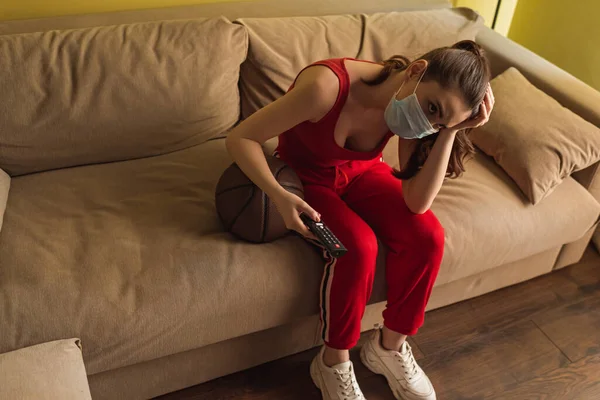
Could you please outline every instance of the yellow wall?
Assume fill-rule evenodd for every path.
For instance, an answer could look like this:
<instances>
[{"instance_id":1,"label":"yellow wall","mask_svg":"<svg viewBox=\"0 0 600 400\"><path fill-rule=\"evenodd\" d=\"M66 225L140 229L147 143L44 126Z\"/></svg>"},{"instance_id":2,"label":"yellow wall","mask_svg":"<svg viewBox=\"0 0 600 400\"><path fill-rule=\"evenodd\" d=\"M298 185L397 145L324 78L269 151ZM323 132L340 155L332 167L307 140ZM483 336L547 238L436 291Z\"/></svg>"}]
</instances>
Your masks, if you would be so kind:
<instances>
[{"instance_id":1,"label":"yellow wall","mask_svg":"<svg viewBox=\"0 0 600 400\"><path fill-rule=\"evenodd\" d=\"M181 6L212 2L239 1L238 0L121 0L0 0L0 20L6 20L89 13L105 12L138 9ZM453 5L459 7L469 7L479 12L484 18L487 25L491 26L496 8L497 0L452 0ZM507 30L513 10L517 0L503 0L499 15L499 22L503 22ZM500 33L506 34L500 28Z\"/></svg>"},{"instance_id":2,"label":"yellow wall","mask_svg":"<svg viewBox=\"0 0 600 400\"><path fill-rule=\"evenodd\" d=\"M153 8L179 6L213 2L238 1L240 0L127 0L0 0L0 20L22 19L64 15L91 13Z\"/></svg>"},{"instance_id":3,"label":"yellow wall","mask_svg":"<svg viewBox=\"0 0 600 400\"><path fill-rule=\"evenodd\" d=\"M497 32L507 37L513 19L514 13L518 3L518 0L502 0L499 8L497 20L494 29ZM528 1L526 0L520 0L523 1Z\"/></svg>"},{"instance_id":4,"label":"yellow wall","mask_svg":"<svg viewBox=\"0 0 600 400\"><path fill-rule=\"evenodd\" d=\"M496 9L498 5L498 0L453 0L452 4L456 7L467 7L476 11L484 18L486 26L491 27L496 13ZM508 34L514 11L519 0L501 0L496 23L494 30L505 36Z\"/></svg>"},{"instance_id":5,"label":"yellow wall","mask_svg":"<svg viewBox=\"0 0 600 400\"><path fill-rule=\"evenodd\" d=\"M584 81L600 91L600 28L600 0L574 0L570 1L558 0L521 0L517 5L508 37L521 44Z\"/></svg>"}]
</instances>

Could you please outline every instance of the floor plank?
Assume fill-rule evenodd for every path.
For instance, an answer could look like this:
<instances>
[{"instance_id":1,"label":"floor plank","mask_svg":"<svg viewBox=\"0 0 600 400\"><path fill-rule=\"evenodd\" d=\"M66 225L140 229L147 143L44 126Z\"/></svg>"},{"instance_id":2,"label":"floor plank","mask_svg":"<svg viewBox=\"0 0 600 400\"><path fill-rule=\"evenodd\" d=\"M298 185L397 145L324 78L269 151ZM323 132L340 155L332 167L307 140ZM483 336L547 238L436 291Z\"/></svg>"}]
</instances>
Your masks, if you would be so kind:
<instances>
[{"instance_id":1,"label":"floor plank","mask_svg":"<svg viewBox=\"0 0 600 400\"><path fill-rule=\"evenodd\" d=\"M483 296L430 312L426 316L424 325L414 339L426 357L445 350L452 346L457 346L469 343L475 338L483 334L503 329L529 318L533 315L564 304L566 300L558 295L558 291L569 292L577 291L577 285L565 276L555 276L551 274L521 284L499 290Z\"/></svg>"},{"instance_id":2,"label":"floor plank","mask_svg":"<svg viewBox=\"0 0 600 400\"><path fill-rule=\"evenodd\" d=\"M536 378L522 383L505 392L495 394L487 399L492 400L532 400L536 399L551 400L593 400L600 399L600 354L583 359L576 363L571 364L566 367L554 370Z\"/></svg>"},{"instance_id":3,"label":"floor plank","mask_svg":"<svg viewBox=\"0 0 600 400\"><path fill-rule=\"evenodd\" d=\"M582 259L578 264L576 268L571 267L562 269L550 275L557 275L566 277L577 285L577 292L566 291L566 288L563 287L559 295L567 299L579 299L588 295L596 293L600 290L600 260L598 251L593 246L589 246L586 250Z\"/></svg>"},{"instance_id":4,"label":"floor plank","mask_svg":"<svg viewBox=\"0 0 600 400\"><path fill-rule=\"evenodd\" d=\"M527 379L568 364L569 360L561 352L532 321L523 321L503 330L482 334L471 339L469 343L451 347L426 358L420 362L421 367L426 371L441 399L449 399L473 397L484 397L500 391L515 384L521 380Z\"/></svg>"},{"instance_id":5,"label":"floor plank","mask_svg":"<svg viewBox=\"0 0 600 400\"><path fill-rule=\"evenodd\" d=\"M430 312L426 315L425 324L414 339L426 357L455 345L469 342L478 335L504 328L552 309L578 301L593 293L600 292L600 255L591 245L586 251L583 258L576 268L568 267L517 285L501 289L473 299Z\"/></svg>"},{"instance_id":6,"label":"floor plank","mask_svg":"<svg viewBox=\"0 0 600 400\"><path fill-rule=\"evenodd\" d=\"M178 400L183 399L190 400L241 399L248 400L318 398L320 392L313 385L308 372L308 365L318 350L312 349L292 356L272 362L241 372L220 378L192 388L168 394L159 398L163 400ZM191 390L195 388L202 388L202 390Z\"/></svg>"},{"instance_id":7,"label":"floor plank","mask_svg":"<svg viewBox=\"0 0 600 400\"><path fill-rule=\"evenodd\" d=\"M471 306L468 302L462 302L429 312L426 315L424 324L419 330L418 334L413 338L425 356L431 355L445 349L452 345L458 345L467 343L478 334L478 327L474 322Z\"/></svg>"},{"instance_id":8,"label":"floor plank","mask_svg":"<svg viewBox=\"0 0 600 400\"><path fill-rule=\"evenodd\" d=\"M600 278L600 254L590 247L579 264L524 283L427 313L425 324L418 335L409 339L416 357L436 387L439 400L521 400L600 400ZM187 389L160 397L161 400L226 400L230 399L253 400L301 400L320 399L320 393L312 384L308 371L309 363L319 350L312 349L305 352ZM369 333L362 335L358 346L350 352L361 388L369 400L394 400L393 396L384 378L373 374L359 361L359 348L368 339Z\"/></svg>"},{"instance_id":9,"label":"floor plank","mask_svg":"<svg viewBox=\"0 0 600 400\"><path fill-rule=\"evenodd\" d=\"M540 315L535 316L533 320L537 325L548 337L573 363L587 356L598 354L600 353L600 292L597 296L589 297L579 302L553 309Z\"/></svg>"}]
</instances>

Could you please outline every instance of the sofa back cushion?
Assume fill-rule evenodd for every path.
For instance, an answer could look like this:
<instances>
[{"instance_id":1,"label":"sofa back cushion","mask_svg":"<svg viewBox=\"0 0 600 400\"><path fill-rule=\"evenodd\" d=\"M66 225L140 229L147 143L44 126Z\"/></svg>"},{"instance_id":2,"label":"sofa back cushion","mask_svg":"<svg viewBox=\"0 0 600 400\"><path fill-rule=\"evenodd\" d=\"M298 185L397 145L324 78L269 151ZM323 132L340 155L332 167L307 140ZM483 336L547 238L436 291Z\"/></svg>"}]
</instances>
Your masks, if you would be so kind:
<instances>
[{"instance_id":1,"label":"sofa back cushion","mask_svg":"<svg viewBox=\"0 0 600 400\"><path fill-rule=\"evenodd\" d=\"M247 60L242 64L240 82L242 119L247 117L284 94L302 68L318 60L341 57L353 57L359 53L363 23L360 16L344 15L335 16L270 18L245 18L235 21L248 28L249 48Z\"/></svg>"},{"instance_id":2,"label":"sofa back cushion","mask_svg":"<svg viewBox=\"0 0 600 400\"><path fill-rule=\"evenodd\" d=\"M0 167L13 176L58 168L144 157L173 151L201 143L232 127L239 118L239 95L238 88L239 68L247 53L247 36L244 28L223 18L154 22L73 30L0 36L0 57L3 67L0 78L3 100L0 104Z\"/></svg>"},{"instance_id":3,"label":"sofa back cushion","mask_svg":"<svg viewBox=\"0 0 600 400\"><path fill-rule=\"evenodd\" d=\"M235 21L248 29L249 41L248 56L241 69L241 97L242 118L246 117L283 95L303 68L316 61L329 58L350 57L375 61L381 61L397 54L415 58L434 48L449 45L464 39L474 39L481 26L481 18L469 9L439 9L437 10L382 13L367 15L348 15L317 17L264 18L246 18Z\"/></svg>"},{"instance_id":4,"label":"sofa back cushion","mask_svg":"<svg viewBox=\"0 0 600 400\"><path fill-rule=\"evenodd\" d=\"M406 12L380 13L364 17L365 33L358 58L379 61L389 58L394 55L403 55L413 60L429 51L439 47L450 46L461 40L474 40L478 32L483 26L483 19L475 12L467 8L457 8L453 9L446 9Z\"/></svg>"}]
</instances>

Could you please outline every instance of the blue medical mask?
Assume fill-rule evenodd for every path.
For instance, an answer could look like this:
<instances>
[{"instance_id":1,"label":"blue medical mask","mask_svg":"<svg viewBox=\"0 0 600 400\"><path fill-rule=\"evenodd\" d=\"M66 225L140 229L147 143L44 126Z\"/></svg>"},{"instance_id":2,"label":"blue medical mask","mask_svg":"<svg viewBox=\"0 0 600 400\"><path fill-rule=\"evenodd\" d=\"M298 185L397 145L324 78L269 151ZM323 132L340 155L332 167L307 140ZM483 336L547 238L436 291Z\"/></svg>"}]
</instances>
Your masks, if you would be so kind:
<instances>
[{"instance_id":1,"label":"blue medical mask","mask_svg":"<svg viewBox=\"0 0 600 400\"><path fill-rule=\"evenodd\" d=\"M404 81L399 89L394 95L386 108L384 115L385 120L391 132L405 139L420 139L439 131L432 126L422 109L416 95L416 88L420 82L423 75L421 75L413 93L405 98L397 101L396 97L404 85Z\"/></svg>"}]
</instances>

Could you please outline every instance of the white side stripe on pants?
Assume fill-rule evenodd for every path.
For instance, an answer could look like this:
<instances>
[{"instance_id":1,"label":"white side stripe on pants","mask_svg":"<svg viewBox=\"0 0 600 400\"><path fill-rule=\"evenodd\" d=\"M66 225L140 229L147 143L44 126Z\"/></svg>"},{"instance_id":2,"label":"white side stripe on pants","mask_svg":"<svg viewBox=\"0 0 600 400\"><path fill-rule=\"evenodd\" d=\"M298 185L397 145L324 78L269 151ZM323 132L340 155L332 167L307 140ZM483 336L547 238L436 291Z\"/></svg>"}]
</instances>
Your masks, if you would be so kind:
<instances>
[{"instance_id":1,"label":"white side stripe on pants","mask_svg":"<svg viewBox=\"0 0 600 400\"><path fill-rule=\"evenodd\" d=\"M306 240L322 249L323 251L323 256L326 261L321 284L319 296L320 300L319 302L320 306L321 332L322 339L327 342L329 340L330 324L330 304L331 290L337 259L331 256L327 250L322 246L320 242L315 240L306 238Z\"/></svg>"}]
</instances>

